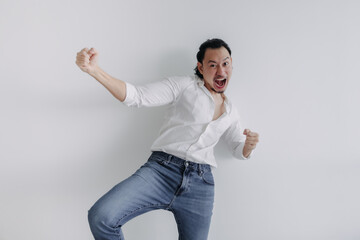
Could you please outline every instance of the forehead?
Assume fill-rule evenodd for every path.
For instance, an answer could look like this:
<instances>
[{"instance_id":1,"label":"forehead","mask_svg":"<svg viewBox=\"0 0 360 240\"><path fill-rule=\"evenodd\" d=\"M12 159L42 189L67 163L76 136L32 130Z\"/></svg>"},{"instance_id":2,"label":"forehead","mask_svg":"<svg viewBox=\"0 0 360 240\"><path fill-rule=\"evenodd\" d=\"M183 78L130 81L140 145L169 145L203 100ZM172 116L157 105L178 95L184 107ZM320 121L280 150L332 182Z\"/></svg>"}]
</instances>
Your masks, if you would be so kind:
<instances>
[{"instance_id":1,"label":"forehead","mask_svg":"<svg viewBox=\"0 0 360 240\"><path fill-rule=\"evenodd\" d=\"M222 48L218 48L214 49L210 48L206 49L204 57L205 62L209 61L210 60L221 61L227 57L230 57L230 55L226 48L224 47L220 47Z\"/></svg>"}]
</instances>

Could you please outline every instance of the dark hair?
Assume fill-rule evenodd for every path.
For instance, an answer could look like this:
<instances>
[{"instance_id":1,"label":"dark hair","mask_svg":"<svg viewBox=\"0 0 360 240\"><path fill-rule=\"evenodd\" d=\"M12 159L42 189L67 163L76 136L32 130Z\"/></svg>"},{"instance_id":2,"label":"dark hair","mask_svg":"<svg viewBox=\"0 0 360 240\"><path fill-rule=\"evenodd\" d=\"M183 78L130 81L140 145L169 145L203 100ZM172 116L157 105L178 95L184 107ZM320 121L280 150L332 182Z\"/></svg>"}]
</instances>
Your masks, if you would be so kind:
<instances>
[{"instance_id":1,"label":"dark hair","mask_svg":"<svg viewBox=\"0 0 360 240\"><path fill-rule=\"evenodd\" d=\"M200 45L199 50L196 56L198 62L202 63L203 60L205 55L206 49L211 48L211 49L215 49L223 47L225 47L231 56L231 51L227 43L222 40L217 38L212 38L214 39L209 39ZM203 76L198 69L197 65L194 69L195 73L199 78L203 79Z\"/></svg>"}]
</instances>

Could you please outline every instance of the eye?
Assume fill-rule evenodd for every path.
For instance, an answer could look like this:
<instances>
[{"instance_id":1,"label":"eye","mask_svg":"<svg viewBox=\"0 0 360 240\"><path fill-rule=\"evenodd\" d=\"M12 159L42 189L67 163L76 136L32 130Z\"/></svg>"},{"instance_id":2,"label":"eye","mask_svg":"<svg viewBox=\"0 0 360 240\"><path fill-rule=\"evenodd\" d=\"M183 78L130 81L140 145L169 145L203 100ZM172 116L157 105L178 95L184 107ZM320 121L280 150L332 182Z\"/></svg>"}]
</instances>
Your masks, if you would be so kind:
<instances>
[{"instance_id":1,"label":"eye","mask_svg":"<svg viewBox=\"0 0 360 240\"><path fill-rule=\"evenodd\" d=\"M228 66L229 64L229 62L224 62L224 66Z\"/></svg>"},{"instance_id":2,"label":"eye","mask_svg":"<svg viewBox=\"0 0 360 240\"><path fill-rule=\"evenodd\" d=\"M217 66L215 64L211 64L210 67L213 68Z\"/></svg>"}]
</instances>

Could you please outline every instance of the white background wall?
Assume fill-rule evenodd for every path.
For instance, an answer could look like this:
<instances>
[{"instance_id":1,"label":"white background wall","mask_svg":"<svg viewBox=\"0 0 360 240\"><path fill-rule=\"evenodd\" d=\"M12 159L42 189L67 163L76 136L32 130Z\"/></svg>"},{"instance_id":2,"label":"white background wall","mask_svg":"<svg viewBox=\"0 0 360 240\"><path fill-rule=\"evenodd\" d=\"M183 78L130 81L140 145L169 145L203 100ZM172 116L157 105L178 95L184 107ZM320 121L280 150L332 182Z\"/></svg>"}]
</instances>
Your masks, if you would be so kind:
<instances>
[{"instance_id":1,"label":"white background wall","mask_svg":"<svg viewBox=\"0 0 360 240\"><path fill-rule=\"evenodd\" d=\"M360 2L343 0L261 1L159 1L52 1L0 0L0 240L35 239L39 240L92 239L87 221L87 211L97 199L118 182L127 177L146 161L150 153L149 149L159 130L164 108L138 109L127 108L110 95L98 82L79 70L75 63L76 53L85 47L95 47L100 53L100 66L112 75L135 84L149 83L167 76L191 74L196 63L195 56L199 45L208 38L219 37L227 41L233 51L234 72L227 93L240 111L244 126L260 133L260 142L252 160L240 161L234 160L222 144L216 148L219 166L216 172L216 200L209 240L334 239L360 239L359 219L360 213L360 153L358 144L360 135L359 91L360 87ZM171 214L165 211L156 211L138 217L124 226L126 239L177 239L176 224Z\"/></svg>"}]
</instances>

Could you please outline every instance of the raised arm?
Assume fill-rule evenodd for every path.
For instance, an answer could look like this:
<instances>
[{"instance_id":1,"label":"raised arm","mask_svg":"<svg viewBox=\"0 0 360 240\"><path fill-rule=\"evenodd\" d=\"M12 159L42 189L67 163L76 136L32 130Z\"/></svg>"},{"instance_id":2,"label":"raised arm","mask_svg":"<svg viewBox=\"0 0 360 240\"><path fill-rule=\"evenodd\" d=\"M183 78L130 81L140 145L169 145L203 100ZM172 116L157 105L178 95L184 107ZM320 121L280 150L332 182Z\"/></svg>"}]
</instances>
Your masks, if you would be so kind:
<instances>
[{"instance_id":1,"label":"raised arm","mask_svg":"<svg viewBox=\"0 0 360 240\"><path fill-rule=\"evenodd\" d=\"M98 57L99 53L93 48L89 49L85 48L77 53L76 62L80 69L93 77L105 87L114 97L123 102L126 97L126 83L123 81L115 78L111 76L101 69L98 65Z\"/></svg>"}]
</instances>

